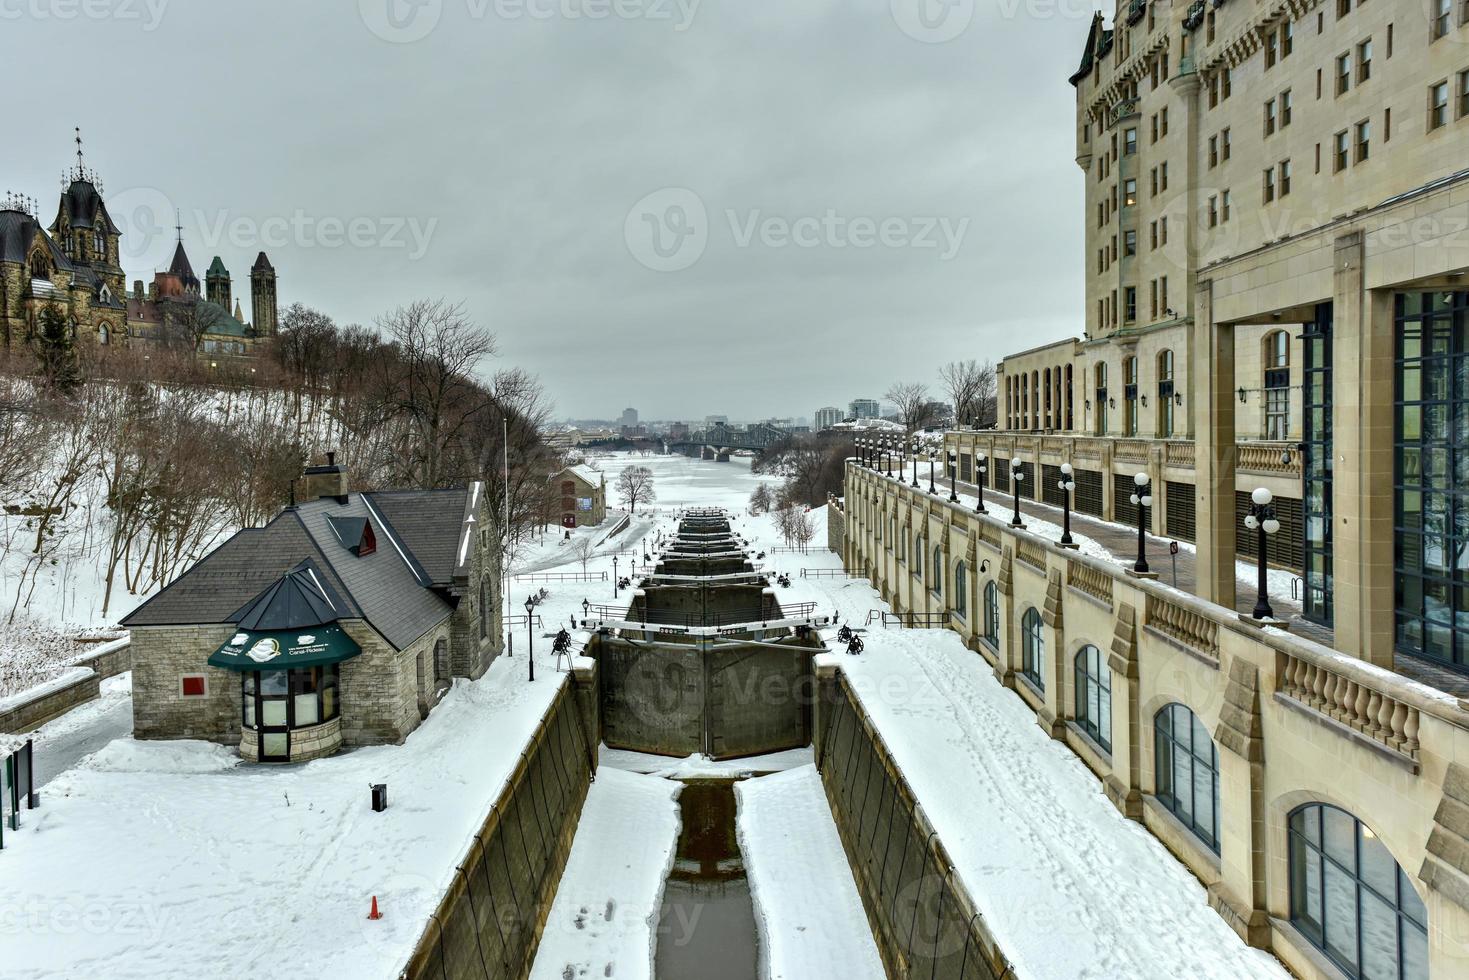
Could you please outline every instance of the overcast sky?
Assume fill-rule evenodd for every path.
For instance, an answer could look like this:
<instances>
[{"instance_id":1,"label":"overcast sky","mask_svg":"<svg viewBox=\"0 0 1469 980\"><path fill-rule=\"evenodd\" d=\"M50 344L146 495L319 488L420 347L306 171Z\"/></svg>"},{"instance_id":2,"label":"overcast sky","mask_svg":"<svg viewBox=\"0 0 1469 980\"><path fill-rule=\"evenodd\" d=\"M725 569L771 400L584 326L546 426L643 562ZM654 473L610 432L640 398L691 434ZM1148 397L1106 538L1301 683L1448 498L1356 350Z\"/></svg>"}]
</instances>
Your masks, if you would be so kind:
<instances>
[{"instance_id":1,"label":"overcast sky","mask_svg":"<svg viewBox=\"0 0 1469 980\"><path fill-rule=\"evenodd\" d=\"M219 253L248 303L248 266L263 247L279 271L281 306L300 301L345 322L368 322L412 298L450 296L499 335L502 362L539 374L563 417L612 417L631 404L646 418L810 416L817 407L880 394L894 381L929 381L950 356L990 358L1081 332L1081 173L1073 163L1073 90L1065 80L1078 63L1091 6L1078 0L220 0L0 0L0 75L12 104L0 149L0 187L36 196L49 224L77 125L124 237L128 279L146 278L172 254L172 210L182 210L185 242L198 274Z\"/></svg>"}]
</instances>

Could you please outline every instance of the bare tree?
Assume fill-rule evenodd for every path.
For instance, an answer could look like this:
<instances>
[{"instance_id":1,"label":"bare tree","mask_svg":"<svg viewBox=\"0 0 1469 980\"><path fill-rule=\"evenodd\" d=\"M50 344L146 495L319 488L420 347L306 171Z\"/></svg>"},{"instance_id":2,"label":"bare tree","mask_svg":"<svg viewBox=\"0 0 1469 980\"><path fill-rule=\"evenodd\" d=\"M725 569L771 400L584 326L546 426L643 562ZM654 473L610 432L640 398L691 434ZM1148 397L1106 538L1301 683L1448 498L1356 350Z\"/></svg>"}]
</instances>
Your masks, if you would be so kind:
<instances>
[{"instance_id":1,"label":"bare tree","mask_svg":"<svg viewBox=\"0 0 1469 980\"><path fill-rule=\"evenodd\" d=\"M205 335L215 331L230 318L227 311L213 303L195 297L168 301L162 304L163 323L162 328L165 343L175 350L193 352L199 349Z\"/></svg>"},{"instance_id":2,"label":"bare tree","mask_svg":"<svg viewBox=\"0 0 1469 980\"><path fill-rule=\"evenodd\" d=\"M579 562L583 573L587 571L589 560L596 555L596 542L594 537L590 535L585 535L574 540L571 549L572 557Z\"/></svg>"},{"instance_id":3,"label":"bare tree","mask_svg":"<svg viewBox=\"0 0 1469 980\"><path fill-rule=\"evenodd\" d=\"M753 517L769 512L773 504L773 495L769 485L762 482L751 494L749 505L749 512Z\"/></svg>"},{"instance_id":4,"label":"bare tree","mask_svg":"<svg viewBox=\"0 0 1469 980\"><path fill-rule=\"evenodd\" d=\"M919 383L898 383L890 387L883 397L898 410L899 421L903 424L908 435L930 424L934 415L933 404L929 397L927 385Z\"/></svg>"},{"instance_id":5,"label":"bare tree","mask_svg":"<svg viewBox=\"0 0 1469 980\"><path fill-rule=\"evenodd\" d=\"M996 383L996 369L992 361L981 362L970 359L951 362L940 369L939 375L945 391L949 397L954 409L956 422L962 424L984 425L993 420L994 402Z\"/></svg>"},{"instance_id":6,"label":"bare tree","mask_svg":"<svg viewBox=\"0 0 1469 980\"><path fill-rule=\"evenodd\" d=\"M619 498L628 508L630 513L635 513L638 504L653 504L656 499L653 483L653 474L647 467L629 466L622 470L616 481L615 488Z\"/></svg>"}]
</instances>

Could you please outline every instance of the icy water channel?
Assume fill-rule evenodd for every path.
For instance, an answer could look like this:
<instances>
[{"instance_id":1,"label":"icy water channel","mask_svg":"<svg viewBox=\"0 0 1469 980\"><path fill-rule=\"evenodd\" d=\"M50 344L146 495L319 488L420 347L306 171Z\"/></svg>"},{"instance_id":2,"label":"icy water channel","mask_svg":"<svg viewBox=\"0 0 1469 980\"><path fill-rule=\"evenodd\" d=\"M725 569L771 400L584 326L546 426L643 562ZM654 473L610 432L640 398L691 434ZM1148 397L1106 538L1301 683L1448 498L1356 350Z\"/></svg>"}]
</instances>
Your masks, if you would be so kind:
<instances>
[{"instance_id":1,"label":"icy water channel","mask_svg":"<svg viewBox=\"0 0 1469 980\"><path fill-rule=\"evenodd\" d=\"M656 937L655 976L659 980L755 980L758 975L759 947L755 913L736 832L736 802L733 779L688 780L679 797L682 825L674 864L666 884Z\"/></svg>"}]
</instances>

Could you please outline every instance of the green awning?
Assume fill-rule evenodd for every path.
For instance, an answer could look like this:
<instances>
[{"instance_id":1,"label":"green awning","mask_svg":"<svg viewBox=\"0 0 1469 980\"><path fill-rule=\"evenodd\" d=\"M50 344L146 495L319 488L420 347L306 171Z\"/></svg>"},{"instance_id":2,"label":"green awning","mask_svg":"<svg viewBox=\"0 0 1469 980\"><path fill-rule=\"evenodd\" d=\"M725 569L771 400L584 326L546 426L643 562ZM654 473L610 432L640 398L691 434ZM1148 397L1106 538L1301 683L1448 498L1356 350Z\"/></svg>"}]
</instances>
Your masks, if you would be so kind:
<instances>
[{"instance_id":1,"label":"green awning","mask_svg":"<svg viewBox=\"0 0 1469 980\"><path fill-rule=\"evenodd\" d=\"M339 625L324 625L294 630L259 631L240 630L210 655L208 665L235 671L267 671L293 669L337 663L359 655L362 649Z\"/></svg>"}]
</instances>

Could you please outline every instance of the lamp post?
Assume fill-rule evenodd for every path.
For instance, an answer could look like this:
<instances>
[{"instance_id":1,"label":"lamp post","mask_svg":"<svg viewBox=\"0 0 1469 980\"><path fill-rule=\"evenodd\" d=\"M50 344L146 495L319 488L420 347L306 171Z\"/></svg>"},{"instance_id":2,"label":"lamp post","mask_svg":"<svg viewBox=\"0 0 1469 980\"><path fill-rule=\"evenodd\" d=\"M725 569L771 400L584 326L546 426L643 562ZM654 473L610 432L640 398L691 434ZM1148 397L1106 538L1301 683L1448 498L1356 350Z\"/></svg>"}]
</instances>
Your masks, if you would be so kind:
<instances>
[{"instance_id":1,"label":"lamp post","mask_svg":"<svg viewBox=\"0 0 1469 980\"><path fill-rule=\"evenodd\" d=\"M927 458L930 463L930 486L928 492L932 495L937 495L935 480L936 459L937 454L931 446L926 451ZM915 465L915 479L916 477L916 463Z\"/></svg>"},{"instance_id":2,"label":"lamp post","mask_svg":"<svg viewBox=\"0 0 1469 980\"><path fill-rule=\"evenodd\" d=\"M589 600L584 598L582 605L584 615L583 619L583 623L585 623L589 616L589 611L590 605Z\"/></svg>"},{"instance_id":3,"label":"lamp post","mask_svg":"<svg viewBox=\"0 0 1469 980\"><path fill-rule=\"evenodd\" d=\"M1147 473L1140 471L1134 476L1135 491L1130 497L1130 502L1137 506L1138 520L1138 554L1133 571L1143 575L1150 574L1145 552L1145 533L1146 511L1152 504L1150 481Z\"/></svg>"},{"instance_id":4,"label":"lamp post","mask_svg":"<svg viewBox=\"0 0 1469 980\"><path fill-rule=\"evenodd\" d=\"M533 611L536 605L535 596L528 596L524 604L527 615L527 630L528 634L527 649L527 657L529 673L528 681L535 682L533 650Z\"/></svg>"},{"instance_id":5,"label":"lamp post","mask_svg":"<svg viewBox=\"0 0 1469 980\"><path fill-rule=\"evenodd\" d=\"M893 457L896 446L892 444L890 440L884 439L883 441L885 453L885 475L890 478L894 475L892 471Z\"/></svg>"},{"instance_id":6,"label":"lamp post","mask_svg":"<svg viewBox=\"0 0 1469 980\"><path fill-rule=\"evenodd\" d=\"M615 555L612 560L613 570L614 599L618 598L618 584L619 580L617 571L618 561Z\"/></svg>"},{"instance_id":7,"label":"lamp post","mask_svg":"<svg viewBox=\"0 0 1469 980\"><path fill-rule=\"evenodd\" d=\"M1072 495L1076 485L1073 480L1074 471L1072 466L1069 462L1061 463L1060 469L1062 478L1057 485L1063 491L1063 533L1060 540L1060 545L1065 548L1076 548L1070 530L1070 519Z\"/></svg>"},{"instance_id":8,"label":"lamp post","mask_svg":"<svg viewBox=\"0 0 1469 980\"><path fill-rule=\"evenodd\" d=\"M957 492L957 453L945 450L947 468L948 467L951 484L951 493L949 498L951 502L958 503L959 499Z\"/></svg>"},{"instance_id":9,"label":"lamp post","mask_svg":"<svg viewBox=\"0 0 1469 980\"><path fill-rule=\"evenodd\" d=\"M914 488L920 488L920 482L918 478L918 459L920 448L919 440L914 436L909 443L913 462L912 480L911 485Z\"/></svg>"},{"instance_id":10,"label":"lamp post","mask_svg":"<svg viewBox=\"0 0 1469 980\"><path fill-rule=\"evenodd\" d=\"M1020 510L1020 487L1024 477L1022 469L1023 462L1018 456L1012 458L1010 462L1010 471L1014 501L1014 512L1010 526L1017 528L1023 528Z\"/></svg>"},{"instance_id":11,"label":"lamp post","mask_svg":"<svg viewBox=\"0 0 1469 980\"><path fill-rule=\"evenodd\" d=\"M976 456L976 480L977 494L976 513L982 514L987 513L984 503L984 495L985 478L987 471L987 456L982 453Z\"/></svg>"},{"instance_id":12,"label":"lamp post","mask_svg":"<svg viewBox=\"0 0 1469 980\"><path fill-rule=\"evenodd\" d=\"M1281 529L1273 507L1273 494L1267 489L1262 487L1254 490L1251 497L1252 506L1244 521L1246 528L1258 531L1257 553L1258 564L1257 600L1253 612L1253 618L1257 620L1274 619L1273 610L1268 600L1267 571L1267 538Z\"/></svg>"}]
</instances>

